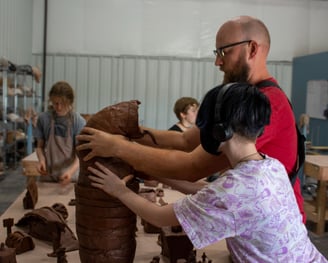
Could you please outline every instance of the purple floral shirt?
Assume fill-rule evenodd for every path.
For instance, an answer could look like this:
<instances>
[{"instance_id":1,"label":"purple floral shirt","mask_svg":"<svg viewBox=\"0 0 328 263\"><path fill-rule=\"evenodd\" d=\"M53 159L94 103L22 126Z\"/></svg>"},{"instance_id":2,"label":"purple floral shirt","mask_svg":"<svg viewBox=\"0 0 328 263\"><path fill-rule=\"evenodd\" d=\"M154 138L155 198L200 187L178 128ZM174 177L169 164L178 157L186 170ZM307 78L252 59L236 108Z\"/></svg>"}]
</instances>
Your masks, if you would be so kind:
<instances>
[{"instance_id":1,"label":"purple floral shirt","mask_svg":"<svg viewBox=\"0 0 328 263\"><path fill-rule=\"evenodd\" d=\"M234 169L229 170L216 180L205 187L196 194L187 196L174 204L174 211L181 225L195 247L202 248L225 238L234 262L328 262L317 250L308 237L307 230L302 220L288 176L283 165L277 160L266 156L265 160L257 161L240 162Z\"/></svg>"}]
</instances>

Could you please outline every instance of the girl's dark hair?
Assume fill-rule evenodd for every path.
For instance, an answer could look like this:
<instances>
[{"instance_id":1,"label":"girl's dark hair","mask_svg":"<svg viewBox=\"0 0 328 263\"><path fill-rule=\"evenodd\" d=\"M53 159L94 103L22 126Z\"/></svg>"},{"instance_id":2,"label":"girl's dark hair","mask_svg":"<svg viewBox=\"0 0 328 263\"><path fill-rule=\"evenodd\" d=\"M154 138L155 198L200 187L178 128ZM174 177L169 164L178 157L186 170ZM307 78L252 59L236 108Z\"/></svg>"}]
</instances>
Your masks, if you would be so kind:
<instances>
[{"instance_id":1,"label":"girl's dark hair","mask_svg":"<svg viewBox=\"0 0 328 263\"><path fill-rule=\"evenodd\" d=\"M256 86L248 84L238 83L233 84L227 89L222 98L222 104L220 107L220 111L221 121L225 123L226 125L231 127L232 131L240 135L249 139L256 139L263 131L265 125L270 123L271 108L269 100Z\"/></svg>"}]
</instances>

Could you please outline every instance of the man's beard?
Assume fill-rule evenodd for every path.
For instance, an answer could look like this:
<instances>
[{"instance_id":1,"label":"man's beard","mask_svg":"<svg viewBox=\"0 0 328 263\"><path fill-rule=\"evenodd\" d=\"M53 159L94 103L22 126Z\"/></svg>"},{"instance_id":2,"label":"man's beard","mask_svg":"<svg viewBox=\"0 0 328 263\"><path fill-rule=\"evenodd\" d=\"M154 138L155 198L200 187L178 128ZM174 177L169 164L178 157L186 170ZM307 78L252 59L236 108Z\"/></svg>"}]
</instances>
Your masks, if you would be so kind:
<instances>
[{"instance_id":1,"label":"man's beard","mask_svg":"<svg viewBox=\"0 0 328 263\"><path fill-rule=\"evenodd\" d=\"M235 69L229 72L226 72L224 76L224 84L234 82L240 82L245 83L248 81L249 75L250 70L248 65L244 62L243 62L241 58L239 58L239 61L235 64L238 65Z\"/></svg>"}]
</instances>

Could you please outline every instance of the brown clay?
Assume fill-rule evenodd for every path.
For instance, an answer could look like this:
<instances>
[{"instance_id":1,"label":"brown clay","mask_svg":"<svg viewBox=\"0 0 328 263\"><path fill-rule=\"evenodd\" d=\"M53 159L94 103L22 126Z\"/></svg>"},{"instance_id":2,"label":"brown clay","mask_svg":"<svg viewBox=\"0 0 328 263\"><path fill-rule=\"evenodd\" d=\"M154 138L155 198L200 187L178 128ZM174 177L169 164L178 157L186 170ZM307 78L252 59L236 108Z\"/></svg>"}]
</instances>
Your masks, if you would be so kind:
<instances>
[{"instance_id":1,"label":"brown clay","mask_svg":"<svg viewBox=\"0 0 328 263\"><path fill-rule=\"evenodd\" d=\"M96 263L132 263L134 259L136 246L135 234L136 228L136 215L117 199L106 194L102 191L91 186L88 176L89 175L88 166L93 166L96 161L101 163L122 178L127 175L137 173L130 165L123 161L117 158L103 158L97 157L86 162L82 160L89 151L80 151L78 154L80 162L80 172L78 181L75 187L76 205L76 230L80 245L79 252L81 263L91 262ZM92 115L85 126L95 128L110 133L123 135L131 139L143 137L145 133L140 130L138 123L138 105L141 103L133 99L132 101L122 102L115 105L106 107L97 113ZM139 185L138 181L133 179L126 185L135 192L138 193L139 189Z\"/></svg>"},{"instance_id":2,"label":"brown clay","mask_svg":"<svg viewBox=\"0 0 328 263\"><path fill-rule=\"evenodd\" d=\"M4 243L1 243L0 248L0 263L17 263L16 258L15 249L13 248L9 248L5 247Z\"/></svg>"}]
</instances>

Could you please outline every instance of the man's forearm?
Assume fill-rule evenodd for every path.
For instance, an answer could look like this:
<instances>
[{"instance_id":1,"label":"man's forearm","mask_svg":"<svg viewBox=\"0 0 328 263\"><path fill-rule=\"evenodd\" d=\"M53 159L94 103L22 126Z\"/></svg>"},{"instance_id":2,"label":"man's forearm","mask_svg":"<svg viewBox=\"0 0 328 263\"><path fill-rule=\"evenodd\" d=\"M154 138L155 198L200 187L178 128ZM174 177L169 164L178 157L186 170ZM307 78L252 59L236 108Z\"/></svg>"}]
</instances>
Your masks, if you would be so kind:
<instances>
[{"instance_id":1,"label":"man's forearm","mask_svg":"<svg viewBox=\"0 0 328 263\"><path fill-rule=\"evenodd\" d=\"M194 181L198 180L227 167L226 159L216 156L208 154L200 149L197 148L195 151L189 153L181 151L175 150L159 149L147 146L141 145L135 142L125 141L121 141L119 146L116 151L115 156L125 161L134 167L134 169L154 177L160 177L183 180Z\"/></svg>"},{"instance_id":2,"label":"man's forearm","mask_svg":"<svg viewBox=\"0 0 328 263\"><path fill-rule=\"evenodd\" d=\"M146 135L142 138L134 140L141 144L155 147L164 148L168 148L180 150L185 151L190 151L194 149L199 143L199 141L194 139L189 138L194 136L198 137L198 131L196 130L184 132L183 133L174 131L164 130L159 130L145 127L141 127L144 131L148 131L154 138L157 144L154 144L151 136Z\"/></svg>"},{"instance_id":3,"label":"man's forearm","mask_svg":"<svg viewBox=\"0 0 328 263\"><path fill-rule=\"evenodd\" d=\"M77 140L85 142L77 146L77 151L86 150L90 150L82 160L87 161L97 156L102 157L116 157L121 159L133 166L135 170L154 177L160 177L191 181L195 181L226 168L230 165L223 154L218 156L207 153L200 144L193 150L189 152L170 149L161 149L143 145L136 142L130 141L120 135L114 135L90 127L86 127L81 130L85 133L77 136ZM197 128L192 135L197 137L199 141L199 131ZM192 130L193 128L188 129Z\"/></svg>"}]
</instances>

